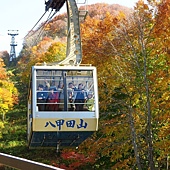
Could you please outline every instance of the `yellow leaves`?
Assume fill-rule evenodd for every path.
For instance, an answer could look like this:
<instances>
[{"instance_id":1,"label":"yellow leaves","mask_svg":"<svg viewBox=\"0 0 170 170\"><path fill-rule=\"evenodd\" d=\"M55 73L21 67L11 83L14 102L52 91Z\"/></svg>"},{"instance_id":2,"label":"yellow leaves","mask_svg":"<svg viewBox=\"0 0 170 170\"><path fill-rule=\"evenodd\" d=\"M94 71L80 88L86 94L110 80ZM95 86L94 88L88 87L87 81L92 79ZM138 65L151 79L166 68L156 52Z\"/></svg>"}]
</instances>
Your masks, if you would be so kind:
<instances>
[{"instance_id":1,"label":"yellow leaves","mask_svg":"<svg viewBox=\"0 0 170 170\"><path fill-rule=\"evenodd\" d=\"M55 62L64 60L64 59L66 55L66 48L65 44L58 42L54 42L56 43L52 43L47 52L45 53L44 58L46 62Z\"/></svg>"},{"instance_id":2,"label":"yellow leaves","mask_svg":"<svg viewBox=\"0 0 170 170\"><path fill-rule=\"evenodd\" d=\"M131 167L128 165L134 165L135 163L135 162L132 157L128 157L130 158L118 161L117 162L114 166L112 166L111 170L131 170Z\"/></svg>"},{"instance_id":3,"label":"yellow leaves","mask_svg":"<svg viewBox=\"0 0 170 170\"><path fill-rule=\"evenodd\" d=\"M131 150L131 148L129 144L127 143L122 143L118 144L115 144L114 149L111 156L110 160L111 162L115 162L115 165L114 163L111 169L116 170L122 169L125 170L127 169L128 170L130 169L130 166L129 165L133 164L134 160L134 158L129 154L132 154L127 151Z\"/></svg>"},{"instance_id":4,"label":"yellow leaves","mask_svg":"<svg viewBox=\"0 0 170 170\"><path fill-rule=\"evenodd\" d=\"M166 101L170 99L170 92L169 91L165 91L167 92L163 93L162 98Z\"/></svg>"},{"instance_id":5,"label":"yellow leaves","mask_svg":"<svg viewBox=\"0 0 170 170\"><path fill-rule=\"evenodd\" d=\"M134 103L133 101L133 106L135 106L139 104L140 100L141 97L139 93L138 93L133 96Z\"/></svg>"},{"instance_id":6,"label":"yellow leaves","mask_svg":"<svg viewBox=\"0 0 170 170\"><path fill-rule=\"evenodd\" d=\"M120 20L125 19L126 16L124 12L120 11L117 17L119 21Z\"/></svg>"},{"instance_id":7,"label":"yellow leaves","mask_svg":"<svg viewBox=\"0 0 170 170\"><path fill-rule=\"evenodd\" d=\"M11 94L9 90L8 92L8 90L4 88L0 88L0 114L5 114L13 105L12 92Z\"/></svg>"},{"instance_id":8,"label":"yellow leaves","mask_svg":"<svg viewBox=\"0 0 170 170\"><path fill-rule=\"evenodd\" d=\"M160 156L157 158L158 160L159 161L167 157L168 154L169 156L170 150L170 139L169 141L170 133L170 116L169 116L166 121L166 123L164 123L162 127L159 129L158 138L159 140L155 143L155 147L161 149L159 150L160 152Z\"/></svg>"},{"instance_id":9,"label":"yellow leaves","mask_svg":"<svg viewBox=\"0 0 170 170\"><path fill-rule=\"evenodd\" d=\"M0 129L3 129L4 127L4 123L0 121Z\"/></svg>"},{"instance_id":10,"label":"yellow leaves","mask_svg":"<svg viewBox=\"0 0 170 170\"><path fill-rule=\"evenodd\" d=\"M37 46L33 46L32 48L32 52L36 52L37 50Z\"/></svg>"},{"instance_id":11,"label":"yellow leaves","mask_svg":"<svg viewBox=\"0 0 170 170\"><path fill-rule=\"evenodd\" d=\"M0 68L2 69L5 65L2 58L0 58Z\"/></svg>"},{"instance_id":12,"label":"yellow leaves","mask_svg":"<svg viewBox=\"0 0 170 170\"><path fill-rule=\"evenodd\" d=\"M5 126L4 127L4 122L0 121L0 140L2 137L2 130Z\"/></svg>"},{"instance_id":13,"label":"yellow leaves","mask_svg":"<svg viewBox=\"0 0 170 170\"><path fill-rule=\"evenodd\" d=\"M159 135L158 133L159 137L164 138L166 138L169 134L170 136L170 115L169 118L168 117L166 124L165 122L164 126L161 127L160 130ZM170 146L170 145L169 144L169 146Z\"/></svg>"},{"instance_id":14,"label":"yellow leaves","mask_svg":"<svg viewBox=\"0 0 170 170\"><path fill-rule=\"evenodd\" d=\"M13 75L12 73L8 72L8 75L5 69L1 67L4 65L1 65L0 70L0 78L1 76L0 83L0 113L1 115L5 115L6 112L8 112L8 110L12 108L14 103L17 102L18 98L17 94L18 94L17 90L14 86L14 84L10 81L9 77Z\"/></svg>"}]
</instances>

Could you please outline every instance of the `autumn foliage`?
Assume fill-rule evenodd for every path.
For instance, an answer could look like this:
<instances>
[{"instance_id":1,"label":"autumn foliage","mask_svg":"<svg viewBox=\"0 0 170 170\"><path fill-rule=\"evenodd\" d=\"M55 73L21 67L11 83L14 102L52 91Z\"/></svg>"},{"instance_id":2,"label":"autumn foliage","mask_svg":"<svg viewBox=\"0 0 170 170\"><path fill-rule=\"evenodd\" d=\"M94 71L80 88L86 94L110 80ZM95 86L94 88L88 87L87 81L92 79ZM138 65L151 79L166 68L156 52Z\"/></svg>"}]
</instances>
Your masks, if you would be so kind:
<instances>
[{"instance_id":1,"label":"autumn foliage","mask_svg":"<svg viewBox=\"0 0 170 170\"><path fill-rule=\"evenodd\" d=\"M16 87L15 87L13 82L10 80L10 76L12 76L12 74L11 72L7 72L5 68L4 68L5 66L3 61L0 57L0 112L1 120L4 120L5 118L5 114L11 109L12 109L13 105L18 103L18 93Z\"/></svg>"},{"instance_id":2,"label":"autumn foliage","mask_svg":"<svg viewBox=\"0 0 170 170\"><path fill-rule=\"evenodd\" d=\"M52 63L62 61L65 57L66 49L66 45L62 42L57 42L48 37L44 37L42 41L41 41L35 46L23 49L22 54L22 56L18 63L18 66L21 73L20 77L21 75L22 82L27 83L28 83L30 74L31 66L46 63Z\"/></svg>"},{"instance_id":3,"label":"autumn foliage","mask_svg":"<svg viewBox=\"0 0 170 170\"><path fill-rule=\"evenodd\" d=\"M129 11L117 10L115 13L115 8L106 4L98 4L89 6L89 14L86 19L81 25L81 31L83 55L83 64L91 64L97 67L98 75L100 116L99 125L99 131L82 143L77 150L64 150L59 158L52 160L52 165L67 169L121 169L136 169L140 170L147 169L169 169L170 137L170 86L170 68L170 30L169 32L170 24L169 20L170 16L170 0L164 0L159 3L154 0L149 0L147 5L141 0L139 0L134 9ZM64 19L66 15L57 17L45 27L46 35L35 46L25 46L22 52L18 64L18 68L21 73L21 79L27 83L31 66L39 63L48 62L57 62L63 60L65 56L66 44L64 35L65 22L61 19ZM14 86L8 80L7 75L2 64L0 73L1 78L2 90L0 88L0 96L6 105L0 105L4 113L6 108L12 107L14 98L10 98L15 94ZM54 40L53 37L55 31L60 32L59 36ZM8 98L1 94L5 91ZM61 28L56 27L56 22ZM47 33L49 30L49 37Z\"/></svg>"},{"instance_id":4,"label":"autumn foliage","mask_svg":"<svg viewBox=\"0 0 170 170\"><path fill-rule=\"evenodd\" d=\"M101 20L102 19L87 18L85 23L82 26L84 63L90 62L98 68L99 91L101 116L100 125L101 129L92 140L87 140L85 146L81 145L85 150L89 150L99 154L95 165L105 169L111 167L114 169L129 169L135 164L138 169L147 169L164 168L168 166L169 148L169 79L169 38L169 30L168 32L169 23L167 20L169 15L168 10L169 6L169 2L165 0L163 4L158 4L154 1L149 1L151 7L139 0L135 8L133 15L128 17L121 12L116 16L106 13L105 18ZM154 13L157 8L159 13ZM99 162L105 162L102 166Z\"/></svg>"}]
</instances>

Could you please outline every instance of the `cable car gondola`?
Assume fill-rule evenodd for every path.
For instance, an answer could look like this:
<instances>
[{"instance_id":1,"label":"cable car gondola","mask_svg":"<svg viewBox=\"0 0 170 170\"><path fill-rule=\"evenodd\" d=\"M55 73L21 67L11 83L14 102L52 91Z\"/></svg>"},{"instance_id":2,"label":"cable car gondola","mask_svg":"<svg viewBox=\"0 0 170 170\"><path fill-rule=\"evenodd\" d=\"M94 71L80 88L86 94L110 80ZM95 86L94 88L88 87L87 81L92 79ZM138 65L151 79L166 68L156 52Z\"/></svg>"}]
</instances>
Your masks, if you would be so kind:
<instances>
[{"instance_id":1,"label":"cable car gondola","mask_svg":"<svg viewBox=\"0 0 170 170\"><path fill-rule=\"evenodd\" d=\"M80 32L79 15L77 4L75 0L66 0L68 19L67 51L65 59L57 64L38 65L32 66L29 92L28 99L27 126L27 136L29 148L46 148L51 147L55 148L72 147L76 147L92 134L98 130L99 109L98 106L98 92L96 67L89 65L81 65L82 56ZM56 0L48 1L54 3L57 5Z\"/></svg>"},{"instance_id":2,"label":"cable car gondola","mask_svg":"<svg viewBox=\"0 0 170 170\"><path fill-rule=\"evenodd\" d=\"M99 115L98 100L97 79L96 68L92 66L32 66L32 76L30 86L29 97L28 104L29 102L28 113L28 134L29 148L46 147L71 147L69 146L75 147L77 146L93 133L98 130L98 121ZM40 92L38 88L40 85L44 89ZM53 93L55 97L48 98ZM39 95L39 98L37 98L39 93L41 93L42 92L43 96ZM89 104L87 100L91 100ZM80 92L83 97L80 97ZM87 97L90 96L90 99ZM62 83L62 87L60 86ZM70 84L72 85L70 88Z\"/></svg>"}]
</instances>

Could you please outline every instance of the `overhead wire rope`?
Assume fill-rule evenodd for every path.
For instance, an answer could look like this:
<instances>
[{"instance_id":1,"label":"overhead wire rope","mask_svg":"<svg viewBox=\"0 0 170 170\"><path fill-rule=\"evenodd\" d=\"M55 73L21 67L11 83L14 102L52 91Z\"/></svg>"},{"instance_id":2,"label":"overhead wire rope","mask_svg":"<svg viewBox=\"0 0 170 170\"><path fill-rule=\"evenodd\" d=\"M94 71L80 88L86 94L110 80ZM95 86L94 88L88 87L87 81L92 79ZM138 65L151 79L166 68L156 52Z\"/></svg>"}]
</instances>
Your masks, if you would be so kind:
<instances>
[{"instance_id":1,"label":"overhead wire rope","mask_svg":"<svg viewBox=\"0 0 170 170\"><path fill-rule=\"evenodd\" d=\"M35 40L36 44L38 42L38 39L40 38L41 35L42 35L42 32L44 31L45 26L51 19L57 13L55 11L54 14L51 17L50 16L53 10L51 10L50 14L48 16L47 20L41 26L39 29L41 29L37 37L36 40ZM41 28L42 28L42 29Z\"/></svg>"},{"instance_id":2,"label":"overhead wire rope","mask_svg":"<svg viewBox=\"0 0 170 170\"><path fill-rule=\"evenodd\" d=\"M50 13L50 14L47 19L37 30L33 31L33 30L44 16L48 10L52 7L53 0L52 0L46 9L44 13L33 27L27 34L24 38L24 39L32 36L39 30L43 27L46 25L44 24L47 24L59 10L59 9L56 8L56 9L54 13L50 18L50 16L54 8L53 7L51 12ZM36 39L37 40L33 42L37 43L38 40L42 34L42 31L45 29L43 28L39 33ZM45 3L46 5L46 0Z\"/></svg>"},{"instance_id":3,"label":"overhead wire rope","mask_svg":"<svg viewBox=\"0 0 170 170\"><path fill-rule=\"evenodd\" d=\"M48 23L53 17L57 13L57 11L54 12L51 17L50 16L53 10L53 9L51 11L46 21L38 29L39 29L32 33L31 35L29 35L29 37L34 35L37 31L41 29L41 30L38 35L36 39L36 40L35 40L36 44L41 35L42 35L42 32L44 30L45 25ZM28 35L29 33L27 34ZM38 23L38 22L37 22ZM33 27L34 28L34 27ZM42 28L43 27L43 28ZM41 28L42 28L42 29ZM30 31L31 32L31 31ZM26 37L26 36L25 37Z\"/></svg>"},{"instance_id":4,"label":"overhead wire rope","mask_svg":"<svg viewBox=\"0 0 170 170\"><path fill-rule=\"evenodd\" d=\"M25 38L29 35L30 36L31 36L35 33L34 32L30 35L28 34L32 31L34 31L33 30L44 16L51 6L53 1L51 1L49 5L48 9L46 9L46 10L39 20L37 22L33 27L27 34L24 38ZM50 17L51 20L52 18L59 10L56 10L54 14L53 13L52 17ZM50 14L52 12L51 10ZM40 29L42 27L41 25ZM53 8L52 9L53 11Z\"/></svg>"},{"instance_id":5,"label":"overhead wire rope","mask_svg":"<svg viewBox=\"0 0 170 170\"><path fill-rule=\"evenodd\" d=\"M44 16L45 15L47 11L44 12L44 13L36 23L33 27L26 35L24 38L26 38L29 34L32 30L33 32L33 30L37 25Z\"/></svg>"}]
</instances>

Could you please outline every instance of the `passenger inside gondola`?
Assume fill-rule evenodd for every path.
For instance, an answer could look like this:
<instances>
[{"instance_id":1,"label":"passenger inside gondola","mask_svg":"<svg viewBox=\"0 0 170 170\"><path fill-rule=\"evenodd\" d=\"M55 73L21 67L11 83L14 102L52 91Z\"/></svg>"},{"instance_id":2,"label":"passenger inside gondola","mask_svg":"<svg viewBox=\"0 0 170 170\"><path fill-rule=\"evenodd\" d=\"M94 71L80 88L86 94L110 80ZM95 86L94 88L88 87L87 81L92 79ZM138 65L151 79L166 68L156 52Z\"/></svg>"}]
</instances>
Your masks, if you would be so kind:
<instances>
[{"instance_id":1,"label":"passenger inside gondola","mask_svg":"<svg viewBox=\"0 0 170 170\"><path fill-rule=\"evenodd\" d=\"M37 102L38 110L40 111L44 111L45 109L45 105L47 97L47 92L44 91L44 86L41 84L39 84L37 94Z\"/></svg>"},{"instance_id":2,"label":"passenger inside gondola","mask_svg":"<svg viewBox=\"0 0 170 170\"><path fill-rule=\"evenodd\" d=\"M44 80L45 84L44 90L48 91L50 87L50 84L46 79Z\"/></svg>"},{"instance_id":3,"label":"passenger inside gondola","mask_svg":"<svg viewBox=\"0 0 170 170\"><path fill-rule=\"evenodd\" d=\"M64 110L64 85L62 81L59 81L58 87L57 90L59 93L59 109L60 111Z\"/></svg>"},{"instance_id":4,"label":"passenger inside gondola","mask_svg":"<svg viewBox=\"0 0 170 170\"><path fill-rule=\"evenodd\" d=\"M75 109L74 99L75 100L74 90L76 90L76 88L73 83L74 82L70 82L68 85L67 93L68 97L69 109L70 111L74 111Z\"/></svg>"},{"instance_id":5,"label":"passenger inside gondola","mask_svg":"<svg viewBox=\"0 0 170 170\"><path fill-rule=\"evenodd\" d=\"M94 111L94 102L93 93L91 92L89 92L85 103L85 108L84 106L85 110L90 111Z\"/></svg>"},{"instance_id":6,"label":"passenger inside gondola","mask_svg":"<svg viewBox=\"0 0 170 170\"><path fill-rule=\"evenodd\" d=\"M58 111L59 109L59 103L58 105L59 101L59 92L54 91L57 90L53 87L49 87L51 88L48 90L50 90L49 94L47 98L47 103L46 110L49 111Z\"/></svg>"},{"instance_id":7,"label":"passenger inside gondola","mask_svg":"<svg viewBox=\"0 0 170 170\"><path fill-rule=\"evenodd\" d=\"M63 82L59 81L58 89L57 90L59 93L59 109L60 111L64 111L64 86ZM67 109L70 111L76 110L75 109L73 102L73 96L74 90L72 88L67 88ZM68 87L72 87L70 85L70 82L68 86Z\"/></svg>"},{"instance_id":8,"label":"passenger inside gondola","mask_svg":"<svg viewBox=\"0 0 170 170\"><path fill-rule=\"evenodd\" d=\"M84 87L82 83L81 82L78 86L78 89L75 89L76 94L75 101L75 110L78 111L82 111L85 109L83 109L85 101L85 100L87 97L87 93L84 89Z\"/></svg>"},{"instance_id":9,"label":"passenger inside gondola","mask_svg":"<svg viewBox=\"0 0 170 170\"><path fill-rule=\"evenodd\" d=\"M55 79L54 81L53 79L50 87L50 89L52 89L56 92L57 91L57 87L55 83Z\"/></svg>"}]
</instances>

